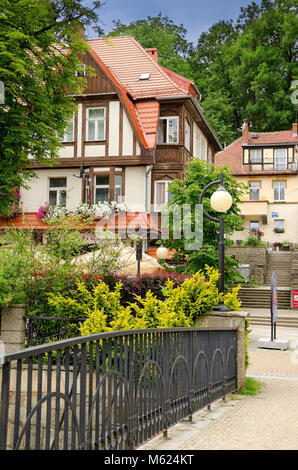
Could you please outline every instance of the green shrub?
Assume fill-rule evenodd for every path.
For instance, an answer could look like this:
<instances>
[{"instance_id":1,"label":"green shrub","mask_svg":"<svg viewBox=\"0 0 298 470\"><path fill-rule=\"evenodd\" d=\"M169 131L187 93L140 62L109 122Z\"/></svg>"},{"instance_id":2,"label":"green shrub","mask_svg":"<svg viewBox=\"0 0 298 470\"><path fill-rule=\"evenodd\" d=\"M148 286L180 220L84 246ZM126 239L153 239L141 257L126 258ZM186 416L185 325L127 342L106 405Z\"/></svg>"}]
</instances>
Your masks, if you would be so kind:
<instances>
[{"instance_id":1,"label":"green shrub","mask_svg":"<svg viewBox=\"0 0 298 470\"><path fill-rule=\"evenodd\" d=\"M134 294L134 302L130 302L128 306L122 306L121 301L121 283L117 283L113 291L101 280L89 290L83 282L79 282L77 286L78 293L76 298L50 294L49 303L55 308L58 315L62 314L77 318L83 315L88 318L81 326L81 334L86 335L114 330L171 327L187 327L194 326L196 318L204 315L215 307L223 297L218 294L217 283L219 272L213 268L205 267L209 277L206 279L204 273L200 272L184 281L181 285L175 286L173 280L168 280L162 290L163 294L163 300L159 299L149 290L144 297ZM237 292L236 288L229 302L234 302Z\"/></svg>"},{"instance_id":2,"label":"green shrub","mask_svg":"<svg viewBox=\"0 0 298 470\"><path fill-rule=\"evenodd\" d=\"M224 299L224 304L232 311L240 311L241 309L241 303L242 303L238 296L239 291L241 287L241 285L237 285L239 286L233 288L232 291L225 294Z\"/></svg>"}]
</instances>

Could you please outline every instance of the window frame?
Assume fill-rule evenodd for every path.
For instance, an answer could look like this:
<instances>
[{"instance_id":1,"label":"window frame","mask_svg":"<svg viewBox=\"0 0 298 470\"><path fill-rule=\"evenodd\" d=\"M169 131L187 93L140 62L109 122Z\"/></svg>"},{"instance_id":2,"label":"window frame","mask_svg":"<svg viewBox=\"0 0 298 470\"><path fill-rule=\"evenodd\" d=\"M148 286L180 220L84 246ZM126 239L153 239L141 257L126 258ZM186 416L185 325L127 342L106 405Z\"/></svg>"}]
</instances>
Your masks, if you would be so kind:
<instances>
[{"instance_id":1,"label":"window frame","mask_svg":"<svg viewBox=\"0 0 298 470\"><path fill-rule=\"evenodd\" d=\"M86 142L102 142L106 140L106 107L104 106L89 106L91 107L86 107L86 117L85 115L86 121ZM104 110L104 116L101 118L89 118L89 111L92 110L99 110L97 109ZM95 121L95 134L94 139L89 139L89 122L91 121ZM97 131L98 127L96 124L97 121L103 121L103 138L101 139L97 138Z\"/></svg>"},{"instance_id":2,"label":"window frame","mask_svg":"<svg viewBox=\"0 0 298 470\"><path fill-rule=\"evenodd\" d=\"M260 200L260 196L261 182L259 181L250 181L248 184L250 192L250 201L258 201ZM258 184L258 198L256 199L252 199L252 193L251 189L253 188L250 186L254 184Z\"/></svg>"},{"instance_id":3,"label":"window frame","mask_svg":"<svg viewBox=\"0 0 298 470\"><path fill-rule=\"evenodd\" d=\"M72 123L72 131L71 140L66 140L66 135L69 135L66 132L66 128L63 136L60 141L64 144L65 143L73 143L75 140L75 114L74 112L71 120L69 120L69 123ZM69 124L68 125L69 127Z\"/></svg>"},{"instance_id":4,"label":"window frame","mask_svg":"<svg viewBox=\"0 0 298 470\"><path fill-rule=\"evenodd\" d=\"M48 190L49 202L50 200L50 191L58 193L57 194L57 204L56 204L52 206L63 207L67 207L67 177L65 176L49 176L48 179ZM64 188L64 186L59 186L51 187L50 184L50 180L52 179L56 179L58 178L62 178L66 180L66 184ZM61 192L64 191L65 193L65 205L61 205Z\"/></svg>"},{"instance_id":5,"label":"window frame","mask_svg":"<svg viewBox=\"0 0 298 470\"><path fill-rule=\"evenodd\" d=\"M273 165L274 171L284 171L288 170L288 148L275 148L273 152ZM285 168L277 168L276 165L276 152L278 152L279 151L284 151L285 153Z\"/></svg>"},{"instance_id":6,"label":"window frame","mask_svg":"<svg viewBox=\"0 0 298 470\"><path fill-rule=\"evenodd\" d=\"M274 202L285 202L286 199L285 196L286 182L284 181L273 181L273 192ZM284 197L282 200L281 198L277 199L275 197L275 185L279 185L278 191L278 195L280 196L281 190L280 186L281 182L283 185L283 189Z\"/></svg>"},{"instance_id":7,"label":"window frame","mask_svg":"<svg viewBox=\"0 0 298 470\"><path fill-rule=\"evenodd\" d=\"M163 208L167 206L168 202L172 199L169 199L169 189L168 191L169 184L170 184L174 181L172 180L155 180L154 183L154 205L155 211L160 212ZM162 183L166 185L165 194L165 203L159 203L159 205L156 201L157 197L157 185Z\"/></svg>"},{"instance_id":8,"label":"window frame","mask_svg":"<svg viewBox=\"0 0 298 470\"><path fill-rule=\"evenodd\" d=\"M98 174L94 174L94 204L98 204L100 202L104 203L105 202L110 203L111 191L110 182L111 184L110 175L109 173L100 173ZM108 194L108 199L104 201L96 201L96 189L98 188L104 188L104 189L108 188L109 193ZM96 182L96 178L101 176L110 178L109 179L109 184L107 185L98 185Z\"/></svg>"},{"instance_id":9,"label":"window frame","mask_svg":"<svg viewBox=\"0 0 298 470\"><path fill-rule=\"evenodd\" d=\"M186 149L190 152L191 152L191 124L188 118L186 117L185 116L184 131L184 145ZM187 132L188 129L188 134ZM188 147L187 145L188 143Z\"/></svg>"},{"instance_id":10,"label":"window frame","mask_svg":"<svg viewBox=\"0 0 298 470\"><path fill-rule=\"evenodd\" d=\"M158 125L158 129L157 144L160 145L165 145L163 144L171 145L175 145L179 144L179 116L175 115L176 116L160 116L159 118ZM171 120L176 120L177 124L177 142L169 142L169 128L168 121ZM166 122L166 142L159 142L159 124L161 120L165 120Z\"/></svg>"},{"instance_id":11,"label":"window frame","mask_svg":"<svg viewBox=\"0 0 298 470\"><path fill-rule=\"evenodd\" d=\"M118 203L122 203L121 198L123 198L123 177L122 173L115 173L114 178L114 200ZM117 202L116 192L116 188L118 189L120 188L119 200ZM120 175L121 181L120 185L116 184L116 178L119 177Z\"/></svg>"},{"instance_id":12,"label":"window frame","mask_svg":"<svg viewBox=\"0 0 298 470\"><path fill-rule=\"evenodd\" d=\"M253 149L249 149L249 164L252 165L262 165L263 167L263 149L260 149L257 148ZM258 161L253 160L252 157L252 152L259 152L260 154L260 160Z\"/></svg>"},{"instance_id":13,"label":"window frame","mask_svg":"<svg viewBox=\"0 0 298 470\"><path fill-rule=\"evenodd\" d=\"M249 223L249 232L252 233L254 231L259 231L260 227L260 222L256 220L250 220ZM257 229L253 229L251 228L251 224L258 224L258 228Z\"/></svg>"}]
</instances>

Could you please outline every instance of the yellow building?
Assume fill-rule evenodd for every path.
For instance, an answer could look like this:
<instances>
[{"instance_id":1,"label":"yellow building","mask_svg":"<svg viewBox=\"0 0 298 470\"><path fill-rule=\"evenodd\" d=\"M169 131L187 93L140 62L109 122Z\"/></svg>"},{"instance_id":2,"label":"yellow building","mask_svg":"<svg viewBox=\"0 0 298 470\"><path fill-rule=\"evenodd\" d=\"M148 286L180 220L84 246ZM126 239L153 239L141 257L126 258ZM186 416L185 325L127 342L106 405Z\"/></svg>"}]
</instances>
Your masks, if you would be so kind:
<instances>
[{"instance_id":1,"label":"yellow building","mask_svg":"<svg viewBox=\"0 0 298 470\"><path fill-rule=\"evenodd\" d=\"M267 241L271 245L282 244L287 241L298 246L298 150L297 123L294 123L290 131L271 132L265 133L249 132L247 124L245 124L242 136L222 151L215 155L215 164L219 166L228 165L238 180L246 184L250 193L242 198L242 203L240 207L243 218L244 231L235 231L231 238L235 240L245 240L252 231L257 230L263 233L262 240Z\"/></svg>"}]
</instances>

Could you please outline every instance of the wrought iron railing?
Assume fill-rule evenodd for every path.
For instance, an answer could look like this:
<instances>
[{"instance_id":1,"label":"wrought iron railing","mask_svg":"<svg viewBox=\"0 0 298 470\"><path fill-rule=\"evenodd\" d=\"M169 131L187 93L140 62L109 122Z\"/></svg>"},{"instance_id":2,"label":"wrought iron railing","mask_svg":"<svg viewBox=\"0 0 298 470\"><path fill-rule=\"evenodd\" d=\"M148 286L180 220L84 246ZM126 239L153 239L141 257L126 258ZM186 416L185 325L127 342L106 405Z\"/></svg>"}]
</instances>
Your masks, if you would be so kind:
<instances>
[{"instance_id":1,"label":"wrought iron railing","mask_svg":"<svg viewBox=\"0 0 298 470\"><path fill-rule=\"evenodd\" d=\"M169 427L182 420L191 420L194 412L210 404L215 400L236 389L237 385L237 332L233 330L221 330L202 328L173 328L168 329L120 331L76 338L27 349L6 355L0 373L1 397L0 426L0 449L120 449L133 449L161 432L166 436Z\"/></svg>"},{"instance_id":2,"label":"wrought iron railing","mask_svg":"<svg viewBox=\"0 0 298 470\"><path fill-rule=\"evenodd\" d=\"M26 347L41 345L48 342L60 341L66 339L75 337L80 334L79 329L80 323L84 322L87 318L73 318L63 317L41 316L32 316L24 315L25 327Z\"/></svg>"}]
</instances>

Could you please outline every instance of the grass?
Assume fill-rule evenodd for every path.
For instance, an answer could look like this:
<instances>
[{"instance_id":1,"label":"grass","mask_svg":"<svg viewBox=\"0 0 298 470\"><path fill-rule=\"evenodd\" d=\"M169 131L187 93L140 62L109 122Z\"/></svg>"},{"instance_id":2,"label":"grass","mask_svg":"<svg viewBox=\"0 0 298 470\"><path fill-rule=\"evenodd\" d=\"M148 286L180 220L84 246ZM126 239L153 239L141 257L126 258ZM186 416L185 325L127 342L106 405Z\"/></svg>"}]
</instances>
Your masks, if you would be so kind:
<instances>
[{"instance_id":1,"label":"grass","mask_svg":"<svg viewBox=\"0 0 298 470\"><path fill-rule=\"evenodd\" d=\"M246 377L245 386L245 388L239 390L237 393L239 395L255 396L256 395L260 392L263 384L254 379L250 377Z\"/></svg>"}]
</instances>

